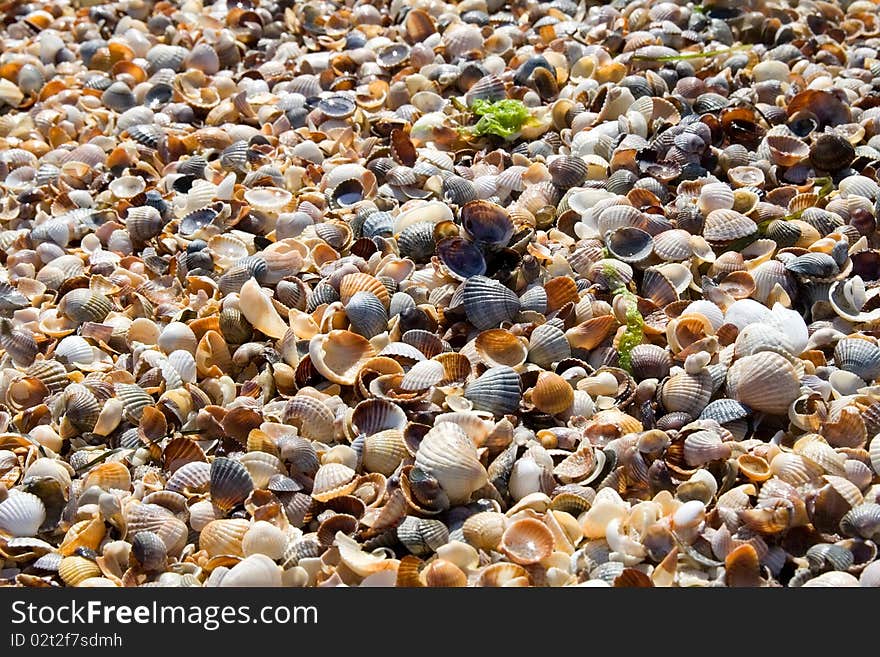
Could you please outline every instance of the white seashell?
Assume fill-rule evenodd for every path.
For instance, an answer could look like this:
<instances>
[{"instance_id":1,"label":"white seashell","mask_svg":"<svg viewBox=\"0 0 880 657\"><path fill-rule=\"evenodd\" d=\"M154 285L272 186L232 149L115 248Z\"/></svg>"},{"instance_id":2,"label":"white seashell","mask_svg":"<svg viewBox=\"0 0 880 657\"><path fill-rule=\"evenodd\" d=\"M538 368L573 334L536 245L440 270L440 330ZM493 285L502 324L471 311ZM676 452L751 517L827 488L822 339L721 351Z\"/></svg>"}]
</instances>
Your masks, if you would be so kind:
<instances>
[{"instance_id":1,"label":"white seashell","mask_svg":"<svg viewBox=\"0 0 880 657\"><path fill-rule=\"evenodd\" d=\"M248 530L242 541L243 552L247 556L258 554L264 555L273 560L278 560L283 556L288 540L287 535L279 528L266 521L257 521Z\"/></svg>"},{"instance_id":2,"label":"white seashell","mask_svg":"<svg viewBox=\"0 0 880 657\"><path fill-rule=\"evenodd\" d=\"M220 582L219 587L280 587L282 582L282 569L264 554L254 554L242 560L226 573Z\"/></svg>"},{"instance_id":3,"label":"white seashell","mask_svg":"<svg viewBox=\"0 0 880 657\"><path fill-rule=\"evenodd\" d=\"M471 494L487 482L488 476L485 469L479 461L474 444L463 430L456 425L448 422L439 422L427 433L419 445L414 464L437 479L452 504L461 504L469 501Z\"/></svg>"},{"instance_id":4,"label":"white seashell","mask_svg":"<svg viewBox=\"0 0 880 657\"><path fill-rule=\"evenodd\" d=\"M26 537L35 536L46 517L46 510L42 500L34 494L11 490L7 499L0 504L0 528L15 537Z\"/></svg>"},{"instance_id":5,"label":"white seashell","mask_svg":"<svg viewBox=\"0 0 880 657\"><path fill-rule=\"evenodd\" d=\"M283 338L289 327L280 316L273 305L268 295L264 294L258 283L253 279L249 279L241 288L239 300L239 310L253 327L270 337L278 339Z\"/></svg>"}]
</instances>

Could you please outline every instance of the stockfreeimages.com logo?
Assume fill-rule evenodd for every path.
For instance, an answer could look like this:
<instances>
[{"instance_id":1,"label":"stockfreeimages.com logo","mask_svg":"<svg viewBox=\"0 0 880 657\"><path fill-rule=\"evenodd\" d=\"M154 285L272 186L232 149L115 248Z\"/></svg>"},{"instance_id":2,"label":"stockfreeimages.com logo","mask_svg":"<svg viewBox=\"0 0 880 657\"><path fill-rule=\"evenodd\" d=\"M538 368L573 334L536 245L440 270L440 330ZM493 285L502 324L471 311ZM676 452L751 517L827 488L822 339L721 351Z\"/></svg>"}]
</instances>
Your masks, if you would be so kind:
<instances>
[{"instance_id":1,"label":"stockfreeimages.com logo","mask_svg":"<svg viewBox=\"0 0 880 657\"><path fill-rule=\"evenodd\" d=\"M110 605L98 600L92 600L82 603L75 600L63 605L37 604L20 601L12 603L12 624L93 624L97 623L114 624L175 624L200 626L209 631L218 630L221 626L256 623L273 624L318 624L318 612L316 606L264 606L253 612L250 606L214 605L201 606L195 605L174 605L160 604L156 601L145 605Z\"/></svg>"}]
</instances>

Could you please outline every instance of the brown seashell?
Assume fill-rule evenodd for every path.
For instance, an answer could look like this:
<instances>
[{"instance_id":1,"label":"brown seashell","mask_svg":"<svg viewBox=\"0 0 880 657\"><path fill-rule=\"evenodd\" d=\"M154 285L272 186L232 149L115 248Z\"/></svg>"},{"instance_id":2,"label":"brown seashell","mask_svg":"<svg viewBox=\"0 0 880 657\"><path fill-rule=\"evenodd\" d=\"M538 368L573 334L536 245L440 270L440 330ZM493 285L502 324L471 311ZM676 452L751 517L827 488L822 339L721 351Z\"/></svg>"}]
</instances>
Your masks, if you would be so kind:
<instances>
[{"instance_id":1,"label":"brown seashell","mask_svg":"<svg viewBox=\"0 0 880 657\"><path fill-rule=\"evenodd\" d=\"M538 563L549 557L554 548L554 540L550 531L545 524L533 518L524 518L513 522L507 527L502 537L501 546L502 552L515 563L522 565L530 565Z\"/></svg>"},{"instance_id":2,"label":"brown seashell","mask_svg":"<svg viewBox=\"0 0 880 657\"><path fill-rule=\"evenodd\" d=\"M574 392L570 384L559 375L551 372L541 372L535 385L531 392L531 399L536 408L551 415L556 415L569 409L574 401Z\"/></svg>"}]
</instances>

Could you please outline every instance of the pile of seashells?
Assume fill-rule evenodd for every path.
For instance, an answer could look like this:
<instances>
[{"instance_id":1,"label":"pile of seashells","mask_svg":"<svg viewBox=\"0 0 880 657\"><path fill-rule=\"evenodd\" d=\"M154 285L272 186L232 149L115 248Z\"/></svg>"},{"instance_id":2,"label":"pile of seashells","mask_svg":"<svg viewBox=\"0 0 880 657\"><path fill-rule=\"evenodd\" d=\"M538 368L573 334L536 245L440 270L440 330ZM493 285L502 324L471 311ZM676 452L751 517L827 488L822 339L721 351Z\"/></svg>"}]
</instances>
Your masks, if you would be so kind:
<instances>
[{"instance_id":1,"label":"pile of seashells","mask_svg":"<svg viewBox=\"0 0 880 657\"><path fill-rule=\"evenodd\" d=\"M873 2L671 1L403 0L161 0L4 2L0 73L0 582L20 586L880 586L880 237L880 5Z\"/></svg>"}]
</instances>

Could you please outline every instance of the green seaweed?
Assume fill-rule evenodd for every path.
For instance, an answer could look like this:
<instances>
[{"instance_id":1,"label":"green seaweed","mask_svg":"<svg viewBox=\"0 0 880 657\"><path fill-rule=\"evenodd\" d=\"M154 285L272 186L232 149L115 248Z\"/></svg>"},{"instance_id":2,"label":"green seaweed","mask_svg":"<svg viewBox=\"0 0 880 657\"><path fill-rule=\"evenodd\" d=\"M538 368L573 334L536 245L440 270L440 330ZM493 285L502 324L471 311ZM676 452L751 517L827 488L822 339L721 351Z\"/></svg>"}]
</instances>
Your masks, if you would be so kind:
<instances>
[{"instance_id":1,"label":"green seaweed","mask_svg":"<svg viewBox=\"0 0 880 657\"><path fill-rule=\"evenodd\" d=\"M529 110L520 100L506 99L492 102L482 99L476 99L469 108L475 115L480 117L478 121L470 130L475 136L482 136L493 135L507 139L518 134L531 118Z\"/></svg>"},{"instance_id":2,"label":"green seaweed","mask_svg":"<svg viewBox=\"0 0 880 657\"><path fill-rule=\"evenodd\" d=\"M632 374L631 354L633 349L644 342L644 320L638 309L636 295L623 286L613 291L614 296L622 295L627 299L626 328L620 337L618 343L619 366Z\"/></svg>"}]
</instances>

